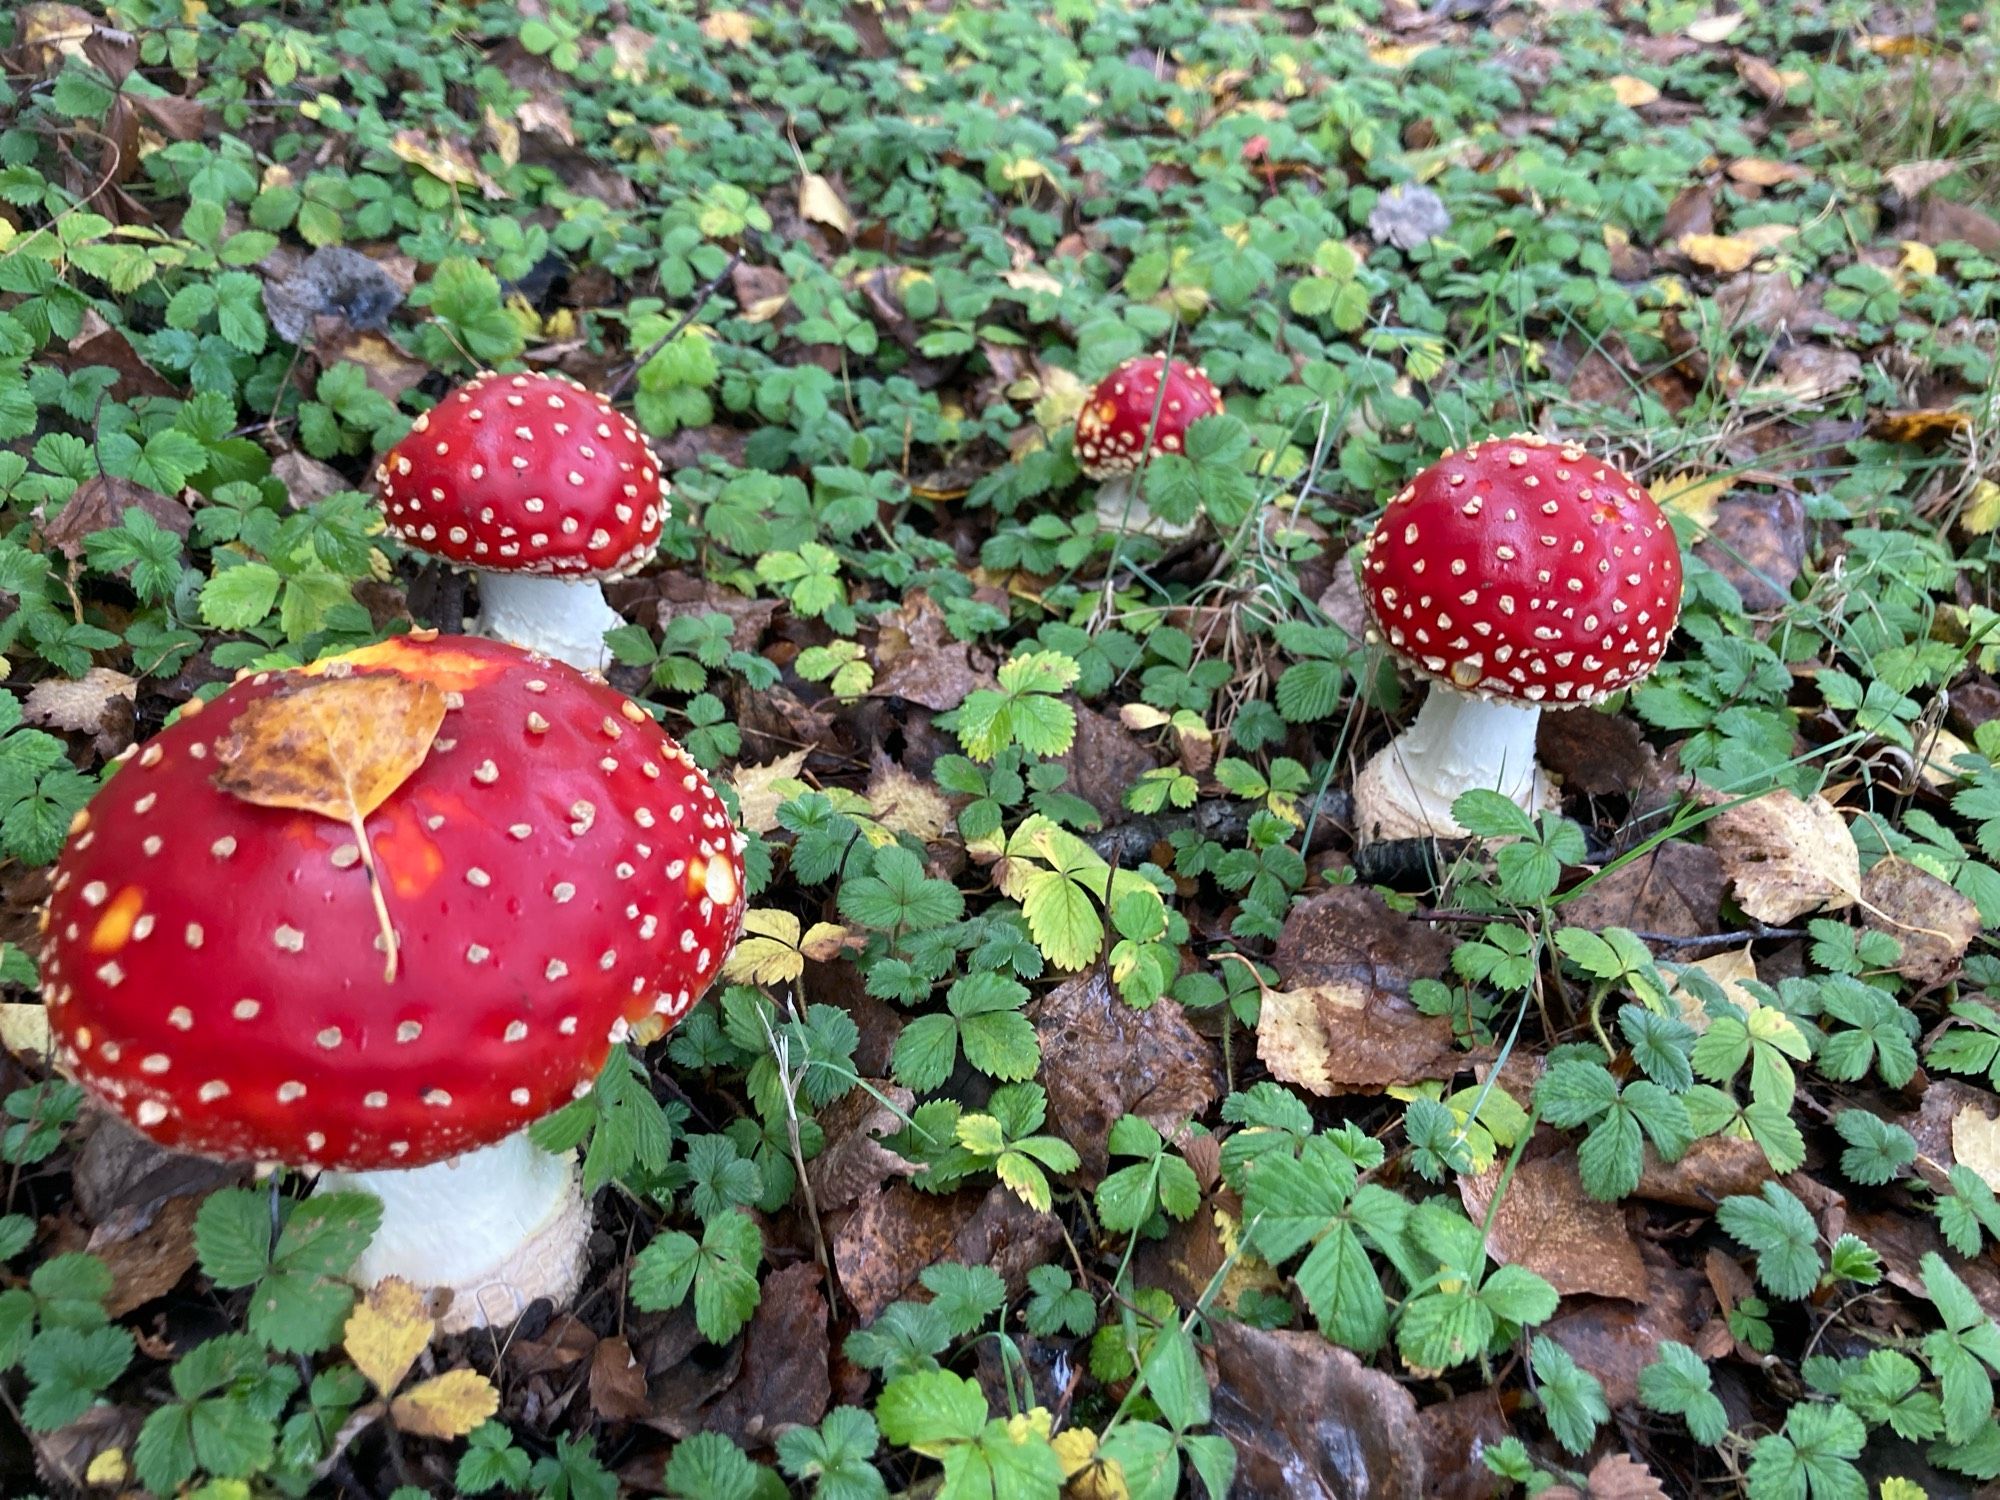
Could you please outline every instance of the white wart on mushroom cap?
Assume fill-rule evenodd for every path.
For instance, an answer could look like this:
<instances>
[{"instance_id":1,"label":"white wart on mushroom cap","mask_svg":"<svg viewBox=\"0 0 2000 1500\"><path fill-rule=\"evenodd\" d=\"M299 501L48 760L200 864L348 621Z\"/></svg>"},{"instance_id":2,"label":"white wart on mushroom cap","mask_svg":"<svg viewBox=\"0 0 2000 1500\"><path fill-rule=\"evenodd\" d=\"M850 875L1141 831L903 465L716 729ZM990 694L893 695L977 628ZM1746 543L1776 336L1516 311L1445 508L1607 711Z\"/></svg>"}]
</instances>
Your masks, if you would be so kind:
<instances>
[{"instance_id":1,"label":"white wart on mushroom cap","mask_svg":"<svg viewBox=\"0 0 2000 1500\"><path fill-rule=\"evenodd\" d=\"M155 1141L199 1154L366 1171L420 1166L502 1139L587 1089L612 1045L649 1014L677 1020L712 981L739 929L745 896L739 837L700 768L636 704L575 670L494 641L410 636L322 661L300 672L248 676L138 749L77 818L54 872L42 974L63 1066ZM213 783L234 718L246 707L327 674L396 673L430 682L446 696L445 722L423 763L365 822L401 947L398 976L385 981L378 921L352 830L328 818L242 801Z\"/></svg>"}]
</instances>

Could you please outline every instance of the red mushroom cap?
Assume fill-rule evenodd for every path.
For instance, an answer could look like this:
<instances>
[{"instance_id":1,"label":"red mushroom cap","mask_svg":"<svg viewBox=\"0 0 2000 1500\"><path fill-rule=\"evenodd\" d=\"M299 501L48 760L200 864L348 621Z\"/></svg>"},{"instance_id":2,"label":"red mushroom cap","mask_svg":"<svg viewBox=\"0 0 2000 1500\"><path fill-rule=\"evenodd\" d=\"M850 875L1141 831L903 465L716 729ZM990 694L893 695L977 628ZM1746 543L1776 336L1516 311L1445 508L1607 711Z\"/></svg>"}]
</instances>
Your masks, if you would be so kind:
<instances>
[{"instance_id":1,"label":"red mushroom cap","mask_svg":"<svg viewBox=\"0 0 2000 1500\"><path fill-rule=\"evenodd\" d=\"M462 566L493 572L541 573L573 578L612 579L641 567L654 553L667 512L666 489L657 460L640 431L602 397L565 378L541 374L504 375L488 371L452 391L386 454L376 473L390 531L405 545Z\"/></svg>"},{"instance_id":2,"label":"red mushroom cap","mask_svg":"<svg viewBox=\"0 0 2000 1500\"><path fill-rule=\"evenodd\" d=\"M144 744L78 816L54 873L43 971L49 1014L65 1069L162 1145L215 1156L361 1170L419 1166L500 1140L571 1099L594 1078L612 1044L648 1015L677 1021L716 975L739 930L745 895L739 836L702 772L642 709L598 681L500 642L407 636L295 670L247 677ZM399 943L400 973L387 982L369 881L350 827L325 816L250 803L214 784L235 720L247 707L331 676L383 673L428 681L444 695L444 723L421 765L365 821Z\"/></svg>"},{"instance_id":3,"label":"red mushroom cap","mask_svg":"<svg viewBox=\"0 0 2000 1500\"><path fill-rule=\"evenodd\" d=\"M1627 475L1570 444L1521 433L1447 454L1393 499L1365 545L1364 593L1372 620L1394 650L1417 671L1461 691L1558 707L1592 703L1643 678L1658 662L1677 622L1682 590L1680 549L1665 515L1645 490Z\"/></svg>"},{"instance_id":4,"label":"red mushroom cap","mask_svg":"<svg viewBox=\"0 0 2000 1500\"><path fill-rule=\"evenodd\" d=\"M1151 356L1126 360L1101 381L1078 416L1075 428L1075 450L1086 477L1098 482L1137 471L1153 453L1180 453L1187 428L1195 421L1223 411L1223 396L1202 369L1183 361ZM1148 431L1153 433L1152 449L1145 448ZM1159 398L1162 378L1167 388L1163 400Z\"/></svg>"}]
</instances>

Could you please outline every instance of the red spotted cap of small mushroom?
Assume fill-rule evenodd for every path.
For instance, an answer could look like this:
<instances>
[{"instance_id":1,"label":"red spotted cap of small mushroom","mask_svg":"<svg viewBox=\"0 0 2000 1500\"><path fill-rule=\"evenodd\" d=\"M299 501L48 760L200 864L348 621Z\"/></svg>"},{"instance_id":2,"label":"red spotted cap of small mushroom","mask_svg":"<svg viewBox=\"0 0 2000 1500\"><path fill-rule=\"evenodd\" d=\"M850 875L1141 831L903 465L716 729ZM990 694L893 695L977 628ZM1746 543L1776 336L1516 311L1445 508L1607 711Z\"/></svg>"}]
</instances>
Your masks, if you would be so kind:
<instances>
[{"instance_id":1,"label":"red spotted cap of small mushroom","mask_svg":"<svg viewBox=\"0 0 2000 1500\"><path fill-rule=\"evenodd\" d=\"M1677 622L1682 592L1681 555L1670 525L1646 490L1621 471L1570 444L1523 433L1447 454L1393 498L1368 540L1363 567L1364 595L1375 627L1415 670L1464 692L1551 707L1592 703L1643 678L1657 665Z\"/></svg>"},{"instance_id":2,"label":"red spotted cap of small mushroom","mask_svg":"<svg viewBox=\"0 0 2000 1500\"><path fill-rule=\"evenodd\" d=\"M634 571L653 556L667 511L666 487L657 459L637 427L598 395L565 378L542 374L507 375L488 372L453 390L385 455L376 476L390 531L405 545L461 566L492 572L528 572L578 579L610 579Z\"/></svg>"},{"instance_id":3,"label":"red spotted cap of small mushroom","mask_svg":"<svg viewBox=\"0 0 2000 1500\"><path fill-rule=\"evenodd\" d=\"M54 873L42 968L49 1015L64 1068L160 1144L207 1155L361 1171L418 1166L498 1141L587 1090L611 1047L648 1016L678 1020L715 977L739 930L745 898L740 838L701 769L639 706L573 669L482 638L408 636L288 672L248 676L138 748L76 819ZM361 852L348 825L324 816L248 802L216 785L236 720L252 706L327 679L391 673L432 684L443 696L442 724L421 763L366 819L365 828L398 940L398 974L385 980L383 938Z\"/></svg>"},{"instance_id":4,"label":"red spotted cap of small mushroom","mask_svg":"<svg viewBox=\"0 0 2000 1500\"><path fill-rule=\"evenodd\" d=\"M1099 482L1137 471L1153 453L1180 453L1187 429L1194 422L1223 410L1223 396L1202 369L1183 361L1151 356L1125 361L1101 381L1077 417L1074 448L1085 476ZM1154 438L1150 451L1146 446L1149 430ZM1163 378L1166 386L1164 400L1159 397Z\"/></svg>"}]
</instances>

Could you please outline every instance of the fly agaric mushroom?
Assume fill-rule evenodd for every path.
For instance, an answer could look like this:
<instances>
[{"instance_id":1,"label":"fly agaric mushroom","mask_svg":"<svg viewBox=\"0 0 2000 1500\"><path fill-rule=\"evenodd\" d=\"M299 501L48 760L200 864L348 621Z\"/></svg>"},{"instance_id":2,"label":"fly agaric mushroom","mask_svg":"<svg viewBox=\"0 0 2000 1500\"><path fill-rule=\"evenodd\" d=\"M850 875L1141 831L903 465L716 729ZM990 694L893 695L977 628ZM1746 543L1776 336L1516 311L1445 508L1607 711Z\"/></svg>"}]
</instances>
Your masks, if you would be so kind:
<instances>
[{"instance_id":1,"label":"fly agaric mushroom","mask_svg":"<svg viewBox=\"0 0 2000 1500\"><path fill-rule=\"evenodd\" d=\"M390 1275L457 1294L442 1324L448 1331L509 1321L538 1296L564 1301L580 1283L589 1219L573 1162L533 1146L524 1127L587 1091L611 1048L637 1026L676 1023L716 975L739 930L744 900L741 839L700 769L645 711L598 681L500 642L423 634L387 641L294 671L247 676L143 745L74 820L45 918L44 995L63 1067L139 1130L171 1149L320 1170L322 1186L369 1191L384 1202L383 1224L353 1274L364 1285ZM411 751L359 806L361 832L293 795L323 762L357 786L403 749ZM402 961L389 981L374 894L378 879Z\"/></svg>"},{"instance_id":2,"label":"fly agaric mushroom","mask_svg":"<svg viewBox=\"0 0 2000 1500\"><path fill-rule=\"evenodd\" d=\"M384 456L376 475L389 528L405 546L477 573L480 601L477 630L591 671L605 664L604 633L624 622L604 601L599 581L622 577L645 565L656 549L669 502L658 460L638 428L600 396L565 378L542 374L504 375L487 371L451 392Z\"/></svg>"},{"instance_id":3,"label":"fly agaric mushroom","mask_svg":"<svg viewBox=\"0 0 2000 1500\"><path fill-rule=\"evenodd\" d=\"M1534 759L1540 710L1589 706L1647 676L1657 664L1677 623L1682 589L1680 549L1666 518L1647 492L1627 475L1572 445L1521 433L1447 454L1393 498L1365 545L1361 577L1373 632L1432 686L1414 724L1369 761L1354 786L1358 841L1465 835L1449 812L1455 797L1475 788L1498 790L1531 814L1553 803L1552 791Z\"/></svg>"},{"instance_id":4,"label":"fly agaric mushroom","mask_svg":"<svg viewBox=\"0 0 2000 1500\"><path fill-rule=\"evenodd\" d=\"M1099 383L1076 419L1074 449L1085 477L1100 483L1095 505L1101 522L1108 527L1169 538L1191 534L1192 524L1167 522L1153 515L1135 490L1133 478L1154 455L1182 453L1188 428L1197 420L1223 412L1223 396L1201 368L1180 360L1152 356L1130 359L1117 367Z\"/></svg>"}]
</instances>

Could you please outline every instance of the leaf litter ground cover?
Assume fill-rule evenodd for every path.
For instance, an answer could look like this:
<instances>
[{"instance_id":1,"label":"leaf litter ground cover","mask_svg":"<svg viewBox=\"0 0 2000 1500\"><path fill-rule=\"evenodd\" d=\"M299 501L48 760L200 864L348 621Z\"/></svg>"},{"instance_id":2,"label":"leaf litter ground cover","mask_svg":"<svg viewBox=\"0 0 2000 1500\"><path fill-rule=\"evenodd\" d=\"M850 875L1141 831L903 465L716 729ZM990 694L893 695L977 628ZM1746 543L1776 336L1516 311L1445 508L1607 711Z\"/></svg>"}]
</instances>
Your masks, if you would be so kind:
<instances>
[{"instance_id":1,"label":"leaf litter ground cover","mask_svg":"<svg viewBox=\"0 0 2000 1500\"><path fill-rule=\"evenodd\" d=\"M2000 518L2000 59L1985 6L1642 4L985 6L201 5L19 5L0 24L0 1069L0 1410L6 1494L679 1496L1694 1495L1902 1500L1973 1493L2000 1477L2000 1007L2000 638L1988 567ZM642 1024L535 1142L577 1155L598 1210L583 1290L508 1329L447 1336L411 1287L343 1281L379 1223L375 1200L153 1148L53 1066L36 920L72 819L126 752L229 683L472 614L477 590L384 529L374 467L451 388L489 367L556 372L606 394L648 435L674 493L654 563L608 585L610 676L715 776L746 836L751 908L721 986L668 1033ZM1685 575L1678 629L1657 672L1598 708L1542 714L1533 743L1554 795L1530 812L1489 793L1451 804L1463 839L1357 844L1356 777L1414 718L1423 690L1371 636L1355 550L1402 487L1446 450L1524 430L1573 441L1651 490L1671 520ZM1083 476L1073 436L1098 381L1139 355L1197 361L1224 399L1131 482ZM301 803L369 834L379 785ZM339 745L346 724L315 724L348 771L439 751Z\"/></svg>"}]
</instances>

